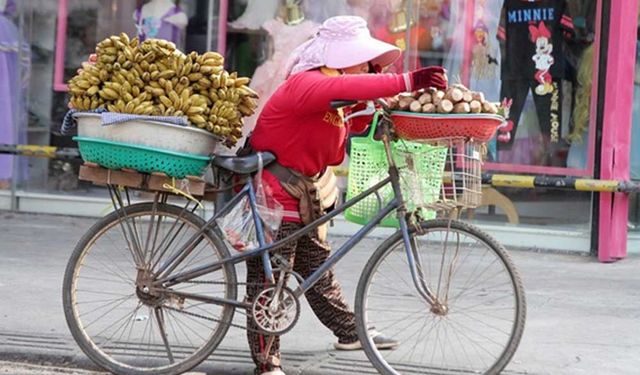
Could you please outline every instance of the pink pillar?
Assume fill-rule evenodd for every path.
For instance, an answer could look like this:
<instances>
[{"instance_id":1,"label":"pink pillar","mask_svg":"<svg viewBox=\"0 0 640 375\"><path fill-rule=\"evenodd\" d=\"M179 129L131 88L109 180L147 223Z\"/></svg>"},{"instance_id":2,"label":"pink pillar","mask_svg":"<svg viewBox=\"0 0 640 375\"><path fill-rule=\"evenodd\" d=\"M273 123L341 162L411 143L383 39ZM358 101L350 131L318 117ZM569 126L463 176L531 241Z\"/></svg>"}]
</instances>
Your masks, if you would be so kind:
<instances>
[{"instance_id":1,"label":"pink pillar","mask_svg":"<svg viewBox=\"0 0 640 375\"><path fill-rule=\"evenodd\" d=\"M467 86L470 86L471 64L471 51L475 41L475 35L473 31L475 16L475 0L466 0L465 5L464 44L463 59L461 76L462 83Z\"/></svg>"},{"instance_id":2,"label":"pink pillar","mask_svg":"<svg viewBox=\"0 0 640 375\"><path fill-rule=\"evenodd\" d=\"M56 44L54 60L54 78L53 87L54 91L67 91L67 86L64 80L64 67L66 46L68 6L68 0L59 0L57 20L56 39Z\"/></svg>"},{"instance_id":3,"label":"pink pillar","mask_svg":"<svg viewBox=\"0 0 640 375\"><path fill-rule=\"evenodd\" d=\"M227 22L229 7L228 0L220 0L219 8L218 31L218 52L224 56L226 53L227 29Z\"/></svg>"},{"instance_id":4,"label":"pink pillar","mask_svg":"<svg viewBox=\"0 0 640 375\"><path fill-rule=\"evenodd\" d=\"M607 54L607 67L605 89L601 161L600 179L619 180L629 180L631 123L633 98L633 82L635 70L635 56L638 0L611 1L608 51L600 51ZM602 262L612 262L627 256L627 235L628 195L620 193L601 193L600 198L600 206L598 252L598 259Z\"/></svg>"}]
</instances>

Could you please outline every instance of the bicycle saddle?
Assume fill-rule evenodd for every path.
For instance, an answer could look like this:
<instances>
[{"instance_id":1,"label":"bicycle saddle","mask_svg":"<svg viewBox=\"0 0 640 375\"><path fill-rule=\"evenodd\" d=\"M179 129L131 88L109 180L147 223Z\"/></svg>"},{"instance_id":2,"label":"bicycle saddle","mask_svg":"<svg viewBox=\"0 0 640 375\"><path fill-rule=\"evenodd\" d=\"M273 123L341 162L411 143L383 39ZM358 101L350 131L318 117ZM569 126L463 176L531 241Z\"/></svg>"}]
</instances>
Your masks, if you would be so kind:
<instances>
[{"instance_id":1,"label":"bicycle saddle","mask_svg":"<svg viewBox=\"0 0 640 375\"><path fill-rule=\"evenodd\" d=\"M213 166L227 170L237 174L250 174L257 171L259 167L259 160L258 153L257 153L242 157L234 156L214 156L212 162ZM271 152L259 152L262 156L263 167L265 167L277 159Z\"/></svg>"}]
</instances>

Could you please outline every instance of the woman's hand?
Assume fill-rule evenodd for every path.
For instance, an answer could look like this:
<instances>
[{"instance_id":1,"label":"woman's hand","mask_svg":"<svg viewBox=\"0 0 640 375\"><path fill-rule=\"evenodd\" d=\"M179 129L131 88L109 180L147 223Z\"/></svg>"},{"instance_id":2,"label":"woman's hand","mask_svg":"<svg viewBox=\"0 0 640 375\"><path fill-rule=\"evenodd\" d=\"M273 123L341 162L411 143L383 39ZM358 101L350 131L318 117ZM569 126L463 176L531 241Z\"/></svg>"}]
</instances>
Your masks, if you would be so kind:
<instances>
[{"instance_id":1,"label":"woman's hand","mask_svg":"<svg viewBox=\"0 0 640 375\"><path fill-rule=\"evenodd\" d=\"M443 67L437 66L431 66L412 71L408 73L410 78L411 88L409 91L415 91L421 89L432 87L442 90L446 89L448 82L446 71Z\"/></svg>"}]
</instances>

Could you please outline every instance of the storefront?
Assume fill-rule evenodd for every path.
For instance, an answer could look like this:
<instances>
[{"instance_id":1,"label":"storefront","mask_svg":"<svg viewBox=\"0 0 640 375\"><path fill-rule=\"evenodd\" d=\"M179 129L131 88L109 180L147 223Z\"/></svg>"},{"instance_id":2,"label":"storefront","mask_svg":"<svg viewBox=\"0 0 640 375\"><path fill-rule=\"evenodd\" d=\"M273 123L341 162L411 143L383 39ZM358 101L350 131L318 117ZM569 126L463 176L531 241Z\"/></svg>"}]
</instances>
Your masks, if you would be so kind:
<instances>
[{"instance_id":1,"label":"storefront","mask_svg":"<svg viewBox=\"0 0 640 375\"><path fill-rule=\"evenodd\" d=\"M624 34L636 29L638 1L613 2L604 0L320 0L153 0L149 1L109 0L27 0L18 2L0 0L1 22L14 24L13 40L0 38L0 56L9 49L21 74L10 74L0 65L1 88L10 93L11 103L0 105L0 143L27 143L74 147L71 139L58 134L67 99L65 84L100 39L123 31L132 36L139 32L170 38L185 51L225 50L227 68L253 78L252 86L266 98L283 79L288 52L314 34L318 24L328 17L340 14L357 14L367 19L373 34L404 49L403 59L389 69L400 71L431 64L443 64L448 70L450 79L482 92L492 101L511 100L509 131L503 132L489 146L486 170L501 173L624 179L620 168L629 154L627 141L625 157L624 134L630 130L631 101L625 106L611 104L633 84L618 65L636 58ZM486 204L468 216L506 243L533 248L588 252L602 240L606 225L617 222L626 199L584 192L485 187ZM0 188L14 188L0 192L0 208L20 200L19 210L89 214L104 210L104 190L78 183L74 177L79 163L4 156L0 158ZM631 146L631 174L640 175L634 158L640 159L640 148ZM633 128L640 122L637 72ZM637 199L632 199L630 227L639 226L635 206ZM617 219L601 222L608 207L615 207L609 216ZM74 201L81 202L78 210L69 208ZM248 119L247 132L256 120ZM615 168L610 167L614 150Z\"/></svg>"}]
</instances>

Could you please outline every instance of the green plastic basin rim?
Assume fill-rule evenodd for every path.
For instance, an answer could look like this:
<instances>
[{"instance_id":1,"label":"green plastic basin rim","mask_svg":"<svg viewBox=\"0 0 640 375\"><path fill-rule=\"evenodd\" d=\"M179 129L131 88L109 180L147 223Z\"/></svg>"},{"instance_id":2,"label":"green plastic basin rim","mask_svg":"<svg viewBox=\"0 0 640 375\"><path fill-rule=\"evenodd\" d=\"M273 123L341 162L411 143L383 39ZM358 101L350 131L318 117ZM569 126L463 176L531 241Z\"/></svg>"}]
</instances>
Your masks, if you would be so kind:
<instances>
[{"instance_id":1,"label":"green plastic basin rim","mask_svg":"<svg viewBox=\"0 0 640 375\"><path fill-rule=\"evenodd\" d=\"M160 149L147 146L118 142L110 141L94 138L74 136L72 139L75 141L84 141L96 143L100 143L108 145L119 146L124 146L136 149L166 154L169 155L193 159L201 161L210 161L211 157L195 155Z\"/></svg>"}]
</instances>

